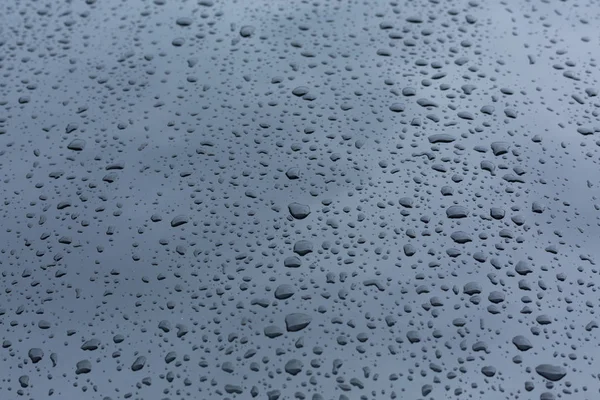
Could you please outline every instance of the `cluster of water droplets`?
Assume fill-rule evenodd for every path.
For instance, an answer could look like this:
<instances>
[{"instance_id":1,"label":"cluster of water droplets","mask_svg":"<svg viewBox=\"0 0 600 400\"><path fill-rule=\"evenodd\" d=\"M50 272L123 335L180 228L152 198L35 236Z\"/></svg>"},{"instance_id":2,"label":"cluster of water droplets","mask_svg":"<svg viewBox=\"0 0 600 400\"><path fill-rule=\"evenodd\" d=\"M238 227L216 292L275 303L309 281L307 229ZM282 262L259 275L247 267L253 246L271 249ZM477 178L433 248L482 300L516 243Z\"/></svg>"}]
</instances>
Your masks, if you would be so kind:
<instances>
[{"instance_id":1,"label":"cluster of water droplets","mask_svg":"<svg viewBox=\"0 0 600 400\"><path fill-rule=\"evenodd\" d=\"M0 167L3 172L0 251L1 398L12 399L362 399L596 399L600 394L597 343L599 203L599 89L597 6L593 2L535 1L410 1L60 0L5 0L0 7Z\"/></svg>"}]
</instances>

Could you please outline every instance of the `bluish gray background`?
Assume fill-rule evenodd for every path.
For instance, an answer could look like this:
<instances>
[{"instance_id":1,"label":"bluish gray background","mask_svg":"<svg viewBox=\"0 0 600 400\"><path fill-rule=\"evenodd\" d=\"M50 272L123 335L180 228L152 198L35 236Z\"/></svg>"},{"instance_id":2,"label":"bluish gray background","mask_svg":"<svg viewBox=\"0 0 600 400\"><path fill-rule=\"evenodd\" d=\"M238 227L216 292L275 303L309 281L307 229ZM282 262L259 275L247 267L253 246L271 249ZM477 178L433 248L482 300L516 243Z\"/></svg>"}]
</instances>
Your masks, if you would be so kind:
<instances>
[{"instance_id":1,"label":"bluish gray background","mask_svg":"<svg viewBox=\"0 0 600 400\"><path fill-rule=\"evenodd\" d=\"M599 398L597 350L598 210L598 78L598 2L548 1L469 2L425 1L387 2L319 1L19 1L0 1L0 165L2 173L1 308L0 398L173 399L251 398L255 386L258 398L359 399L506 399ZM315 249L295 269L284 266L298 240L309 240ZM552 385L534 370L543 363L563 367L567 375ZM286 332L285 317L294 312L311 316L311 325L298 332ZM295 202L311 207L309 217L296 221L287 206ZM454 204L464 206L470 215L462 219L448 218L446 209ZM273 294L279 285L292 285L294 296L280 301ZM512 342L514 336L525 335L534 347L520 352ZM480 302L462 291L469 281L481 286ZM450 238L453 231L467 232L473 241L459 245ZM291 360L301 360L302 371L293 377L284 366ZM527 262L533 272L524 277L514 272L518 261ZM491 314L491 292L500 292L506 297ZM451 134L452 143L430 143L434 134ZM267 339L263 330L274 324L284 335ZM493 155L493 142L511 146L505 155ZM89 360L91 372L76 375L78 361ZM502 221L489 217L492 206L506 211ZM45 355L35 364L27 354L33 347ZM141 371L130 368L139 355L147 358ZM100 340L97 350L80 349L90 339ZM86 142L82 151L68 149L76 138ZM299 87L307 87L310 100L292 94ZM189 223L172 228L176 216L185 216ZM409 343L409 331L419 332L420 343ZM480 369L493 365L496 376L486 377ZM225 392L227 384L240 386L241 394ZM494 163L494 173L482 168L482 161ZM437 106L423 108L421 99L431 99ZM441 195L444 185L453 188L453 196ZM176 352L176 361L165 363L167 353ZM446 253L451 247L462 252L455 258ZM432 392L423 396L423 385L432 385ZM177 337L179 323L188 333ZM399 204L410 197L411 209ZM158 327L168 320L169 333Z\"/></svg>"}]
</instances>

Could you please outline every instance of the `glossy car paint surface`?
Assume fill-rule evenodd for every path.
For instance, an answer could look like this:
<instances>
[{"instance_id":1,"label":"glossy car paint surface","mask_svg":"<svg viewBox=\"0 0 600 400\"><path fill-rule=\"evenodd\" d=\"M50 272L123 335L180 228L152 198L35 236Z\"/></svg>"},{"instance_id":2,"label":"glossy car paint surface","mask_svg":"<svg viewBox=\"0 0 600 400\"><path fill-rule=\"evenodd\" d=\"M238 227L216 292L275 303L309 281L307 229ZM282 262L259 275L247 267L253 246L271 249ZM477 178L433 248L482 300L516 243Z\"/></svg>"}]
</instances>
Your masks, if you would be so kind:
<instances>
[{"instance_id":1,"label":"glossy car paint surface","mask_svg":"<svg viewBox=\"0 0 600 400\"><path fill-rule=\"evenodd\" d=\"M2 179L0 254L1 399L270 399L600 399L598 344L599 177L599 4L582 1L442 1L120 0L24 1L0 1L0 163Z\"/></svg>"}]
</instances>

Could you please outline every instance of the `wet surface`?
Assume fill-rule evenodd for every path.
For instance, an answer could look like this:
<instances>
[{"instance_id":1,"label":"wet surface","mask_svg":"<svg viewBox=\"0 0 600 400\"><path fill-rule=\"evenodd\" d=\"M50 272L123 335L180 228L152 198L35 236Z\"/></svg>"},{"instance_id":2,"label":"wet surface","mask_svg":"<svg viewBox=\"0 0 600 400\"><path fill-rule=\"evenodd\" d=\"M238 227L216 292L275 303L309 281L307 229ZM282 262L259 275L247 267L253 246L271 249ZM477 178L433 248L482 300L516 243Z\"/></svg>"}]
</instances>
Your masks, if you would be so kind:
<instances>
[{"instance_id":1,"label":"wet surface","mask_svg":"<svg viewBox=\"0 0 600 400\"><path fill-rule=\"evenodd\" d=\"M597 309L599 214L598 150L600 129L598 89L599 7L592 2L540 1L477 2L346 2L117 0L29 1L0 1L0 155L2 203L0 326L2 330L0 399L188 399L596 399L600 394Z\"/></svg>"}]
</instances>

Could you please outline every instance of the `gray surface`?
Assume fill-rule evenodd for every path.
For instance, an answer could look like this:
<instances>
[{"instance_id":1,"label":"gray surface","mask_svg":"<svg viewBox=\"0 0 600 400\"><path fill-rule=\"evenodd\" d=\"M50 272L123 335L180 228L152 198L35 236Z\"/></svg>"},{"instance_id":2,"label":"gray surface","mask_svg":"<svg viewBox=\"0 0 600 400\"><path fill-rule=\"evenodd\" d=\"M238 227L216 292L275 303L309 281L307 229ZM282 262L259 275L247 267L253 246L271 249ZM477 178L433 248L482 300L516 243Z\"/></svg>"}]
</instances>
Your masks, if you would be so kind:
<instances>
[{"instance_id":1,"label":"gray surface","mask_svg":"<svg viewBox=\"0 0 600 400\"><path fill-rule=\"evenodd\" d=\"M6 1L0 2L0 164L3 175L0 248L1 294L0 398L173 399L266 398L349 399L509 399L598 399L600 388L597 353L598 208L598 80L599 8L595 2L404 2L172 1ZM304 219L293 219L288 207L294 202L310 208ZM293 253L295 242L310 241L313 251L302 256ZM463 231L473 240L459 245L450 236ZM307 87L312 102L292 94L297 87ZM520 351L514 342L526 338L533 348ZM492 207L505 210L501 221L489 216ZM432 144L441 133L454 142ZM421 98L432 100L438 107L423 107ZM416 90L415 96L402 95L407 87ZM174 362L164 362L170 352L177 353ZM265 329L283 334L268 339ZM458 249L461 255L449 257L448 249ZM242 394L226 392L235 384ZM507 154L493 154L508 145Z\"/></svg>"}]
</instances>

